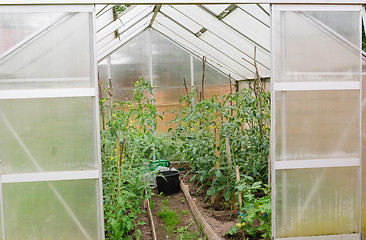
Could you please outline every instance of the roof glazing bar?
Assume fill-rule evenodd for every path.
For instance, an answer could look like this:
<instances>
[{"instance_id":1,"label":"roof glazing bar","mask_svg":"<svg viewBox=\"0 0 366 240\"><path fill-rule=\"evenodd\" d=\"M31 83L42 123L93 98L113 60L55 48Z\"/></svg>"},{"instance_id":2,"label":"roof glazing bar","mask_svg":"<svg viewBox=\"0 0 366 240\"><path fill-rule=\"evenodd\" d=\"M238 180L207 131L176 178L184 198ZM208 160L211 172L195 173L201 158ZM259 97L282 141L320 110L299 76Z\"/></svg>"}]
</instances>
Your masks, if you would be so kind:
<instances>
[{"instance_id":1,"label":"roof glazing bar","mask_svg":"<svg viewBox=\"0 0 366 240\"><path fill-rule=\"evenodd\" d=\"M151 27L157 15L161 8L161 5L157 5L155 6L153 12L154 10L154 13L150 22L149 27Z\"/></svg>"}]
</instances>

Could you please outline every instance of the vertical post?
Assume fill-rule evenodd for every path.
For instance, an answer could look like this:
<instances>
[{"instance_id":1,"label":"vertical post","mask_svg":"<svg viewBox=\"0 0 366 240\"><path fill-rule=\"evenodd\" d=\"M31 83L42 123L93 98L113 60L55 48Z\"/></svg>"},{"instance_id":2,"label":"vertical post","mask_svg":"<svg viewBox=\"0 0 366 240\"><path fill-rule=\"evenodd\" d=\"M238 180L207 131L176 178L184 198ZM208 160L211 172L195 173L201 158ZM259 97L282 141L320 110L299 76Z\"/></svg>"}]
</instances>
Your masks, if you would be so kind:
<instances>
[{"instance_id":1,"label":"vertical post","mask_svg":"<svg viewBox=\"0 0 366 240\"><path fill-rule=\"evenodd\" d=\"M194 62L193 56L194 55L190 54L190 63L191 79L191 89L193 92L195 87L194 80L194 64L193 60ZM194 104L194 96L193 94L192 104Z\"/></svg>"},{"instance_id":2,"label":"vertical post","mask_svg":"<svg viewBox=\"0 0 366 240\"><path fill-rule=\"evenodd\" d=\"M3 199L2 182L2 162L0 159L0 203L1 219L1 225L2 235L2 239L5 240L5 223L4 214Z\"/></svg>"},{"instance_id":3,"label":"vertical post","mask_svg":"<svg viewBox=\"0 0 366 240\"><path fill-rule=\"evenodd\" d=\"M109 96L109 118L112 119L112 113L113 97L112 85L111 76L111 56L108 56L107 61L107 71L109 87L109 92L108 90Z\"/></svg>"},{"instance_id":4,"label":"vertical post","mask_svg":"<svg viewBox=\"0 0 366 240\"><path fill-rule=\"evenodd\" d=\"M96 194L98 197L96 203L98 207L98 217L99 225L98 234L100 239L103 240L105 239L104 227L103 194L102 171L101 156L101 150L100 127L98 107L99 101L97 93L94 100L95 104L94 111L95 121L94 125L96 130L94 134L96 139L95 146L95 150L97 157L97 162L99 174L99 178L97 179L98 183L98 187L96 190ZM94 86L98 91L98 79L97 54L96 41L97 43L96 36L96 10L94 5L92 13L92 23L91 44L92 48L91 51L93 72L92 76L94 79ZM111 60L109 56L109 65L107 66L108 70L108 78L111 78Z\"/></svg>"},{"instance_id":5,"label":"vertical post","mask_svg":"<svg viewBox=\"0 0 366 240\"><path fill-rule=\"evenodd\" d=\"M154 97L154 85L153 72L153 68L152 63L153 65L152 52L152 31L150 30L148 30L148 35L147 33L148 39L148 46L149 64L149 74L150 82L152 90L151 98L153 101ZM153 146L153 150L154 152L153 157L153 161L157 160L156 159L156 149L154 143ZM153 104L155 104L154 101ZM155 129L152 130L155 131Z\"/></svg>"}]
</instances>

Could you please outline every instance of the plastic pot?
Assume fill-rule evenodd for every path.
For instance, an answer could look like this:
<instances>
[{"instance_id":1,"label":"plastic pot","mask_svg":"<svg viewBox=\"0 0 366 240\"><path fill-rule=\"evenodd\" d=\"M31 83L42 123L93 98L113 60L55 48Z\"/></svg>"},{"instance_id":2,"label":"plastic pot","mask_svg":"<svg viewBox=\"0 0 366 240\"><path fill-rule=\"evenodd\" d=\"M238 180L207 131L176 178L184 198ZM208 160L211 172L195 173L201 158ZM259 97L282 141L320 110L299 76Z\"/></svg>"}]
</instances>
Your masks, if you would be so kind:
<instances>
[{"instance_id":1,"label":"plastic pot","mask_svg":"<svg viewBox=\"0 0 366 240\"><path fill-rule=\"evenodd\" d=\"M179 172L177 171L164 171L166 172L161 172L156 178L157 185L159 194L162 193L165 195L170 195L179 192L180 188L179 185Z\"/></svg>"}]
</instances>

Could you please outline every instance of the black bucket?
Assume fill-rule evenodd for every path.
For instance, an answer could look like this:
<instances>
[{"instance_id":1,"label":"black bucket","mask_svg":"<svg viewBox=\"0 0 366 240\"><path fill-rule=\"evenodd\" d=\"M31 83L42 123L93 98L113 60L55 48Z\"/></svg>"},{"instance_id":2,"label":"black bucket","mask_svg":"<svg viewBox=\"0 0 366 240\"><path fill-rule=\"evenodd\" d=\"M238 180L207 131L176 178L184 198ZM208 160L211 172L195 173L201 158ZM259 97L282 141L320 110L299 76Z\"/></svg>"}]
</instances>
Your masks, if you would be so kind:
<instances>
[{"instance_id":1,"label":"black bucket","mask_svg":"<svg viewBox=\"0 0 366 240\"><path fill-rule=\"evenodd\" d=\"M179 184L179 172L177 171L167 171L159 173L159 176L156 177L157 187L158 185L158 190L159 194L162 193L165 195L171 195L171 194L179 192L180 189Z\"/></svg>"}]
</instances>

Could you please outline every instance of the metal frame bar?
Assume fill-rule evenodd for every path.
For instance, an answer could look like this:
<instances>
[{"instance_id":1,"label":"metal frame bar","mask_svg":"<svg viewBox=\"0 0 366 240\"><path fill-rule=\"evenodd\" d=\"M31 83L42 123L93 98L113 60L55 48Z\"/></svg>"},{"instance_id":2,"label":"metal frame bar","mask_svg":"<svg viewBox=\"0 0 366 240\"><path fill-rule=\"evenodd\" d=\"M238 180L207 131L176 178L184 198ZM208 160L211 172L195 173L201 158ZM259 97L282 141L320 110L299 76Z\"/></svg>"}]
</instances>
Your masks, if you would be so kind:
<instances>
[{"instance_id":1,"label":"metal frame bar","mask_svg":"<svg viewBox=\"0 0 366 240\"><path fill-rule=\"evenodd\" d=\"M298 91L317 90L345 90L360 89L361 83L358 81L335 81L333 82L280 82L274 83L273 87L274 91Z\"/></svg>"},{"instance_id":2,"label":"metal frame bar","mask_svg":"<svg viewBox=\"0 0 366 240\"><path fill-rule=\"evenodd\" d=\"M296 160L276 161L274 165L275 170L294 169L318 168L339 167L352 167L356 166L356 167L360 166L360 159L358 158L352 158L348 159L324 159L302 160Z\"/></svg>"},{"instance_id":3,"label":"metal frame bar","mask_svg":"<svg viewBox=\"0 0 366 240\"><path fill-rule=\"evenodd\" d=\"M157 1L153 0L126 0L122 3L127 4L152 4L150 5L159 4L226 4L230 3L237 4L365 4L364 0L300 0L296 0L291 1L287 0L237 0L230 2L223 0L202 0L198 1L194 0L161 0ZM0 0L0 5L58 5L66 5L95 4L119 4L122 2L120 0Z\"/></svg>"},{"instance_id":4,"label":"metal frame bar","mask_svg":"<svg viewBox=\"0 0 366 240\"><path fill-rule=\"evenodd\" d=\"M98 170L84 170L82 171L70 171L48 172L27 173L15 174L6 174L2 175L2 183L19 183L27 182L50 181L71 180L94 179L98 179L100 175L100 171Z\"/></svg>"},{"instance_id":5,"label":"metal frame bar","mask_svg":"<svg viewBox=\"0 0 366 240\"><path fill-rule=\"evenodd\" d=\"M97 157L97 161L98 177L97 182L98 180L98 185L96 194L97 198L96 204L98 207L97 211L97 215L99 218L99 227L98 231L99 235L99 239L103 240L105 239L104 224L104 217L103 194L102 170L101 155L101 150L100 127L99 105L98 90L98 75L97 56L97 52L96 45L97 47L96 24L96 14L95 9L96 11L95 5L92 12L91 21L92 25L91 30L92 30L91 39L91 47L92 45L91 53L92 61L91 59L92 71L92 78L94 79L93 86L95 91L94 102L94 125L95 129L94 136L96 140L95 143L95 149Z\"/></svg>"},{"instance_id":6,"label":"metal frame bar","mask_svg":"<svg viewBox=\"0 0 366 240\"><path fill-rule=\"evenodd\" d=\"M97 95L97 90L94 88L63 88L61 89L37 89L15 90L0 90L0 98L1 100L6 99L19 99L44 98L52 98L75 97L96 97Z\"/></svg>"},{"instance_id":7,"label":"metal frame bar","mask_svg":"<svg viewBox=\"0 0 366 240\"><path fill-rule=\"evenodd\" d=\"M281 238L277 238L277 240L314 240L314 238L318 239L319 240L360 240L360 235L358 234L341 234L337 235L328 235L316 236L298 237Z\"/></svg>"}]
</instances>

